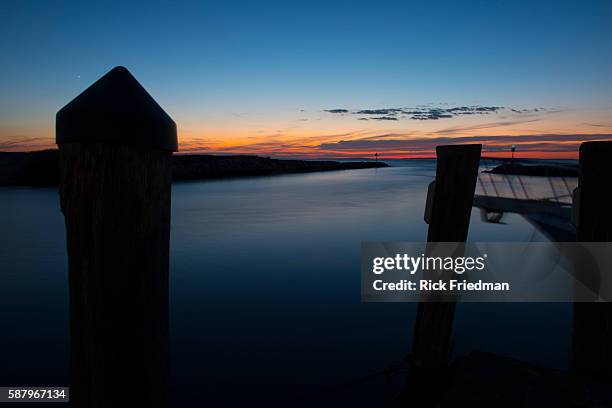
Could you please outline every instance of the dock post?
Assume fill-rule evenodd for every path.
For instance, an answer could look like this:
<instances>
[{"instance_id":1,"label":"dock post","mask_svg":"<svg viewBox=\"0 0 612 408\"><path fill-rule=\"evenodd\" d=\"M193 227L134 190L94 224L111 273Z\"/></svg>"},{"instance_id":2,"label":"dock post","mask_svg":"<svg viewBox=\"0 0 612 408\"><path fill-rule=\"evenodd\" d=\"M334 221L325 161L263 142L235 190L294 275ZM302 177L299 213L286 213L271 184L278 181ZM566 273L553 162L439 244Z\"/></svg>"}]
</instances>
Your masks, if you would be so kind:
<instances>
[{"instance_id":1,"label":"dock post","mask_svg":"<svg viewBox=\"0 0 612 408\"><path fill-rule=\"evenodd\" d=\"M612 202L612 182L610 178L612 171L612 142L600 141L582 143L580 147L579 160L580 171L579 176L579 186L576 197L579 203L577 214L577 242L612 242L612 212L610 206ZM574 303L572 354L572 368L576 374L596 379L605 379L609 381L612 376L612 303Z\"/></svg>"},{"instance_id":2,"label":"dock post","mask_svg":"<svg viewBox=\"0 0 612 408\"><path fill-rule=\"evenodd\" d=\"M59 150L60 181L59 186L61 209L65 217L69 271L71 353L71 402L74 407L109 407L117 405L157 407L166 406L168 378L168 295L172 152L177 150L176 124L124 67L115 67L60 110L56 116L56 140Z\"/></svg>"},{"instance_id":3,"label":"dock post","mask_svg":"<svg viewBox=\"0 0 612 408\"><path fill-rule=\"evenodd\" d=\"M467 238L474 194L477 181L481 147L480 143L469 145L458 145L440 146L436 147L437 163L435 183L429 194L432 194L428 218L429 225L428 234L428 242L465 242ZM418 306L413 341L413 376L426 382L431 378L434 384L440 382L439 374L445 370L448 364L448 357L455 307L455 302L420 302Z\"/></svg>"}]
</instances>

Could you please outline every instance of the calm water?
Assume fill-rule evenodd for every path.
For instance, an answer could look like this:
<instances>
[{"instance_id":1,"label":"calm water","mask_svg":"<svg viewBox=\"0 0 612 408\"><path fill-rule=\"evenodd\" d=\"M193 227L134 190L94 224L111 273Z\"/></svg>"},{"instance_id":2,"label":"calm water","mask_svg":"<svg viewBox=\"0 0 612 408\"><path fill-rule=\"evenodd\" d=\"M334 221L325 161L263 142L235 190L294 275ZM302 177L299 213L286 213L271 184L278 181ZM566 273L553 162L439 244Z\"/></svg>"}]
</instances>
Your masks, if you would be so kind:
<instances>
[{"instance_id":1,"label":"calm water","mask_svg":"<svg viewBox=\"0 0 612 408\"><path fill-rule=\"evenodd\" d=\"M327 387L337 385L377 371L401 360L410 350L416 305L395 303L360 303L359 245L361 241L424 241L427 227L422 220L426 188L435 175L435 161L403 161L399 167L215 181L178 183L173 186L171 261L171 321L173 397L184 406L213 402L224 406L242 403L289 403ZM68 335L67 269L64 226L55 189L49 188L0 188L0 272L3 280L0 289L0 385L63 385L68 383L69 340ZM568 367L571 306L566 304L462 304L458 306L452 352L460 355L477 348L560 368ZM481 223L478 211L473 210L470 241L525 241L545 239L519 216L508 216L503 225ZM347 401L358 396L358 401L380 407L385 401L385 382L376 380L311 402L318 407L330 401Z\"/></svg>"}]
</instances>

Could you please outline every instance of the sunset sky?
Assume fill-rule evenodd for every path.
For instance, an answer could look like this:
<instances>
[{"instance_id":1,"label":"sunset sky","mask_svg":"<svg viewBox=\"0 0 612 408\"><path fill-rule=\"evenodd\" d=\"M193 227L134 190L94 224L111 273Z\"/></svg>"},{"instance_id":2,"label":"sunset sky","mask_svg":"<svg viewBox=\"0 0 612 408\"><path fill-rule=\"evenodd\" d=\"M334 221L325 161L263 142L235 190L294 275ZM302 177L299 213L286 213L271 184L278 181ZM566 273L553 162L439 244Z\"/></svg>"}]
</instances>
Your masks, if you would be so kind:
<instances>
[{"instance_id":1,"label":"sunset sky","mask_svg":"<svg viewBox=\"0 0 612 408\"><path fill-rule=\"evenodd\" d=\"M579 141L612 139L612 1L512 1L490 0L486 1L320 1L247 1L139 2L3 1L0 50L0 151L22 151L54 147L55 112L115 65L125 65L178 124L180 149L184 153L235 153L282 157L370 157L377 151L381 157L430 157L436 144L483 142L485 155L507 155L510 145L516 144L518 157L575 157Z\"/></svg>"}]
</instances>

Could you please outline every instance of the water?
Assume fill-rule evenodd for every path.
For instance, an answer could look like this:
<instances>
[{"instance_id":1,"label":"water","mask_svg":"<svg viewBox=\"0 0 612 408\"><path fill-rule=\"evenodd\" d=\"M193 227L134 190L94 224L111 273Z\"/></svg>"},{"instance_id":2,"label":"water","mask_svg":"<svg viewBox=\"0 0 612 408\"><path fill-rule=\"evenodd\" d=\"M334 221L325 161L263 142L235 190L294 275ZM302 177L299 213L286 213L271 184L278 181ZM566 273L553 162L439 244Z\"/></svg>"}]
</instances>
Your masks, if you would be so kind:
<instances>
[{"instance_id":1,"label":"water","mask_svg":"<svg viewBox=\"0 0 612 408\"><path fill-rule=\"evenodd\" d=\"M207 402L228 406L247 403L289 404L317 391L370 374L401 360L410 350L416 306L410 303L360 303L359 242L364 241L424 241L427 230L423 217L427 185L435 175L435 161L415 160L390 168L212 181L176 183L173 187L171 254L171 306L172 382L174 402L183 406L199 406ZM64 226L57 191L51 188L4 188L0 190L1 233L0 238L0 318L3 325L0 341L0 385L67 385L69 356L67 279ZM478 348L558 368L568 368L572 306L565 304L460 304L457 310L452 350L456 356ZM469 239L475 241L528 241L545 239L519 216L508 216L502 225L481 223L477 210L473 211ZM384 381L378 379L311 401L315 407L338 401L383 406L386 394Z\"/></svg>"}]
</instances>

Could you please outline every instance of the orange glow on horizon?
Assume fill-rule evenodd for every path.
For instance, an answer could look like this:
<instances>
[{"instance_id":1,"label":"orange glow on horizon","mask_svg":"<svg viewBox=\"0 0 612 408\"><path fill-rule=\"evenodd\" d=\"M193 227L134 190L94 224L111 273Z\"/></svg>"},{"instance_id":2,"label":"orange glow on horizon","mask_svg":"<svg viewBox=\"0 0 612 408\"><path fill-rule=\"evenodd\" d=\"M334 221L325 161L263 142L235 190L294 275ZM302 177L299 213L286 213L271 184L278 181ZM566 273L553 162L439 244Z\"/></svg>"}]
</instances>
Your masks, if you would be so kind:
<instances>
[{"instance_id":1,"label":"orange glow on horizon","mask_svg":"<svg viewBox=\"0 0 612 408\"><path fill-rule=\"evenodd\" d=\"M269 157L302 158L315 159L342 158L346 159L355 158L373 158L376 152L379 159L422 158L435 158L436 137L407 138L399 141L406 143L407 147L403 149L396 149L358 148L353 151L330 148L323 150L322 146L348 142L357 142L368 139L367 135L359 135L350 138L345 135L336 136L329 132L327 136L305 135L268 141L242 137L222 140L216 143L201 145L190 140L180 139L181 143L179 154L218 154L257 155ZM483 143L483 156L503 158L511 156L510 146L514 143L517 147L515 158L568 159L577 159L580 144L585 140L581 139L538 142L538 135L516 135L515 142L495 143L496 136L489 136L490 143ZM433 140L429 148L411 151L410 144L417 142L424 143L429 139ZM601 134L601 140L608 140L612 139L609 134ZM448 139L463 139L459 135ZM504 134L506 138L512 135ZM450 144L446 142L438 144ZM588 136L599 136L596 134ZM375 139L381 141L386 139Z\"/></svg>"},{"instance_id":2,"label":"orange glow on horizon","mask_svg":"<svg viewBox=\"0 0 612 408\"><path fill-rule=\"evenodd\" d=\"M570 159L577 159L579 147L583 141L594 140L612 140L612 129L605 128L594 134L586 129L579 131L553 131L543 132L536 129L498 129L497 134L492 134L483 129L468 131L461 130L456 132L442 131L423 132L397 131L393 132L387 129L355 129L341 130L333 128L316 129L310 128L272 132L257 130L215 129L211 132L179 130L179 154L255 155L269 157L316 159L351 158L373 158L376 152L379 159L420 158L435 158L435 149L436 145L453 144L481 143L483 147L482 155L486 157L511 158L510 145L516 144L515 158ZM53 137L4 136L0 131L0 151L32 151L56 148Z\"/></svg>"}]
</instances>

